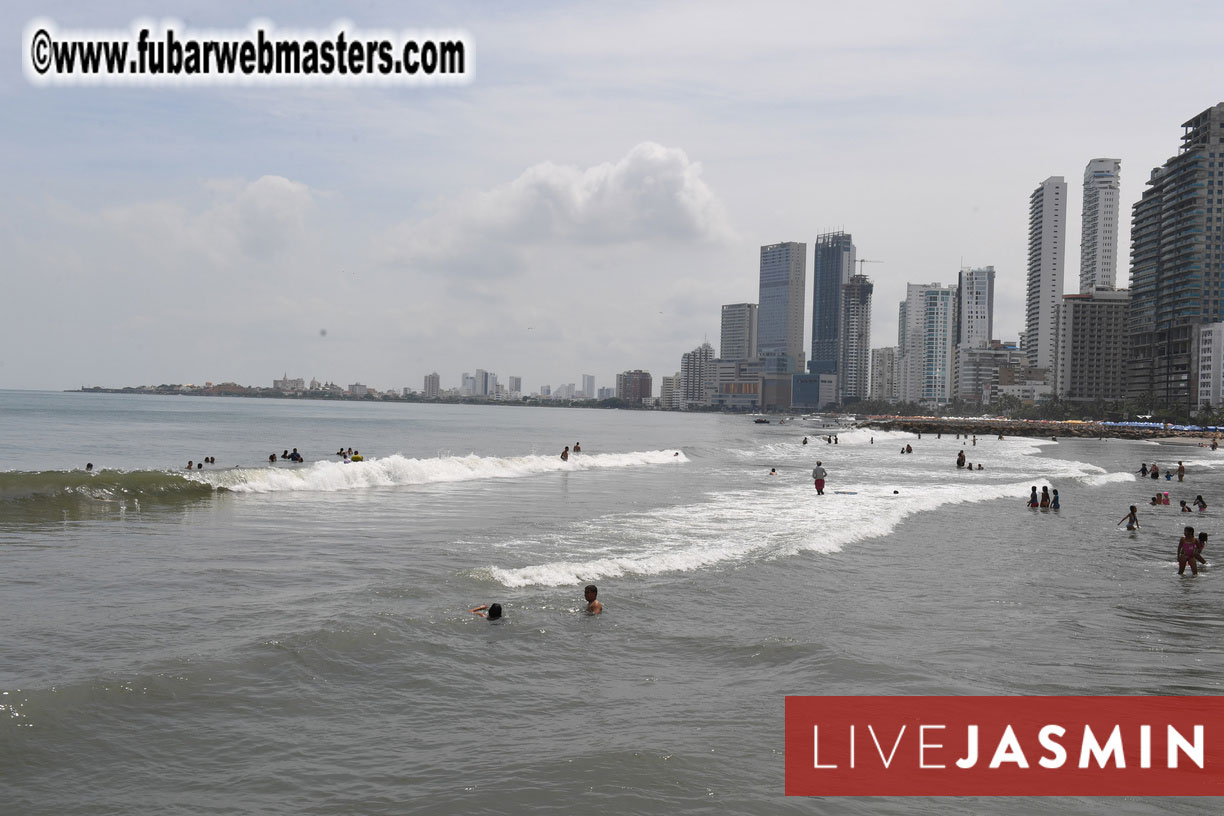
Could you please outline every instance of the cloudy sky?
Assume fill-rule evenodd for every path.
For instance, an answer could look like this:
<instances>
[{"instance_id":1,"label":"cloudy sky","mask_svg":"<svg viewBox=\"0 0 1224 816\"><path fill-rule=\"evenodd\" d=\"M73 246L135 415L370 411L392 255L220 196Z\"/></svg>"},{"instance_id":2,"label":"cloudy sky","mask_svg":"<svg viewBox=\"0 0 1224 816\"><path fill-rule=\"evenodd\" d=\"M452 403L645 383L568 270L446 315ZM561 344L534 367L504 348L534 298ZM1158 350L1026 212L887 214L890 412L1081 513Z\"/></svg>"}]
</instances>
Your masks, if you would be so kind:
<instances>
[{"instance_id":1,"label":"cloudy sky","mask_svg":"<svg viewBox=\"0 0 1224 816\"><path fill-rule=\"evenodd\" d=\"M424 374L437 370L445 388L476 368L522 377L526 392L593 374L601 387L627 368L668 375L703 338L718 346L720 304L757 300L759 245L786 240L809 244L823 231L848 230L874 283L874 346L895 344L897 307L907 282L954 282L961 264L997 268L996 336L1014 340L1022 324L1029 193L1047 176L1063 175L1069 187L1067 287L1077 286L1081 173L1093 156L1122 159L1123 225L1151 170L1176 152L1183 121L1224 99L1219 43L1224 7L1214 2L695 2L542 3L281 2L15 2L7 3L0 46L0 140L0 305L0 388L45 389L212 381L267 385L281 374L386 388L421 388ZM242 30L257 16L285 29L326 29L341 18L364 30L460 29L468 33L473 80L462 87L33 87L21 71L22 29L40 16L65 29L127 29L136 18L177 19L192 29Z\"/></svg>"}]
</instances>

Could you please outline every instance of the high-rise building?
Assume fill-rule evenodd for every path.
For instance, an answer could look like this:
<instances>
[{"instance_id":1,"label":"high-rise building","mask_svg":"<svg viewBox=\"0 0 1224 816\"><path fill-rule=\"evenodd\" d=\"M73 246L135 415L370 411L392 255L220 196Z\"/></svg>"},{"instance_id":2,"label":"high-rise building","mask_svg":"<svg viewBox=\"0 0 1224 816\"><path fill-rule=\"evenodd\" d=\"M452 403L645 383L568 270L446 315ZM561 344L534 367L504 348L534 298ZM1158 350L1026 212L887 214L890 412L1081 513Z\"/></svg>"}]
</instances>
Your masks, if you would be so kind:
<instances>
[{"instance_id":1,"label":"high-rise building","mask_svg":"<svg viewBox=\"0 0 1224 816\"><path fill-rule=\"evenodd\" d=\"M992 338L995 273L993 265L980 268L963 267L959 273L956 304L956 345L982 348L989 345Z\"/></svg>"},{"instance_id":2,"label":"high-rise building","mask_svg":"<svg viewBox=\"0 0 1224 816\"><path fill-rule=\"evenodd\" d=\"M1129 291L1098 288L1091 292L1064 296L1059 315L1059 334L1058 357L1055 380L1055 393L1059 398L1070 401L1120 400L1124 395L1125 344Z\"/></svg>"},{"instance_id":3,"label":"high-rise building","mask_svg":"<svg viewBox=\"0 0 1224 816\"><path fill-rule=\"evenodd\" d=\"M489 372L478 368L473 379L473 396L479 396L481 397L488 396L490 392L490 377Z\"/></svg>"},{"instance_id":4,"label":"high-rise building","mask_svg":"<svg viewBox=\"0 0 1224 816\"><path fill-rule=\"evenodd\" d=\"M838 402L843 403L867 399L870 391L871 333L871 308L873 285L865 275L852 275L841 288L839 343L839 358L837 370ZM832 373L814 371L810 373Z\"/></svg>"},{"instance_id":5,"label":"high-rise building","mask_svg":"<svg viewBox=\"0 0 1224 816\"><path fill-rule=\"evenodd\" d=\"M1220 322L1224 314L1224 182L1220 169L1224 164L1224 103L1220 103L1185 122L1181 145L1176 156L1152 171L1147 188L1132 210L1130 309L1128 315L1128 360L1126 364L1126 397L1151 405L1190 408L1199 396L1195 369L1198 358L1196 329L1200 324Z\"/></svg>"},{"instance_id":6,"label":"high-rise building","mask_svg":"<svg viewBox=\"0 0 1224 816\"><path fill-rule=\"evenodd\" d=\"M752 303L722 305L720 347L719 358L723 360L753 360L757 359L758 304Z\"/></svg>"},{"instance_id":7,"label":"high-rise building","mask_svg":"<svg viewBox=\"0 0 1224 816\"><path fill-rule=\"evenodd\" d=\"M952 399L954 387L954 368L955 306L956 286L943 287L938 283L930 284L908 284L906 301L902 310L905 322L899 329L903 339L898 366L901 377L901 398L906 401L942 406Z\"/></svg>"},{"instance_id":8,"label":"high-rise building","mask_svg":"<svg viewBox=\"0 0 1224 816\"><path fill-rule=\"evenodd\" d=\"M1096 288L1115 289L1117 259L1117 246L1119 214L1120 159L1098 158L1087 163L1084 174L1079 292L1090 293Z\"/></svg>"},{"instance_id":9,"label":"high-rise building","mask_svg":"<svg viewBox=\"0 0 1224 816\"><path fill-rule=\"evenodd\" d=\"M682 398L683 391L681 374L678 372L671 376L665 375L660 378L660 407L666 410L679 410L682 406Z\"/></svg>"},{"instance_id":10,"label":"high-rise building","mask_svg":"<svg viewBox=\"0 0 1224 816\"><path fill-rule=\"evenodd\" d=\"M1067 186L1063 177L1055 176L1046 179L1030 196L1029 244L1026 313L1025 349L1031 366L1045 369L1052 372L1056 363L1057 343L1057 312L1063 295L1064 273Z\"/></svg>"},{"instance_id":11,"label":"high-rise building","mask_svg":"<svg viewBox=\"0 0 1224 816\"><path fill-rule=\"evenodd\" d=\"M522 389L522 380L521 376L508 376L508 388L512 395L521 395Z\"/></svg>"},{"instance_id":12,"label":"high-rise building","mask_svg":"<svg viewBox=\"0 0 1224 816\"><path fill-rule=\"evenodd\" d=\"M682 355L681 370L681 408L687 408L708 405L713 387L713 371L714 349L707 341L692 351Z\"/></svg>"},{"instance_id":13,"label":"high-rise building","mask_svg":"<svg viewBox=\"0 0 1224 816\"><path fill-rule=\"evenodd\" d=\"M1196 408L1215 408L1224 405L1224 322L1218 322L1199 325L1198 358L1198 371Z\"/></svg>"},{"instance_id":14,"label":"high-rise building","mask_svg":"<svg viewBox=\"0 0 1224 816\"><path fill-rule=\"evenodd\" d=\"M424 377L423 392L424 397L428 399L437 399L440 395L440 377L436 371Z\"/></svg>"},{"instance_id":15,"label":"high-rise building","mask_svg":"<svg viewBox=\"0 0 1224 816\"><path fill-rule=\"evenodd\" d=\"M596 395L595 378L593 375L588 375L584 374L582 377L582 392L585 398L590 399L594 399Z\"/></svg>"},{"instance_id":16,"label":"high-rise building","mask_svg":"<svg viewBox=\"0 0 1224 816\"><path fill-rule=\"evenodd\" d=\"M773 359L774 373L789 373L803 371L803 325L806 264L806 243L786 242L761 247L758 322L758 352L760 356Z\"/></svg>"},{"instance_id":17,"label":"high-rise building","mask_svg":"<svg viewBox=\"0 0 1224 816\"><path fill-rule=\"evenodd\" d=\"M1000 381L1000 370L1011 370L1020 369L1023 373L1028 371L1027 358L1016 346L992 340L984 345L958 345L956 349L955 398L966 403L989 403L996 392ZM1014 382L1017 378L1011 377L1009 381ZM1040 376L1044 383L1044 371ZM1027 374L1022 373L1022 381Z\"/></svg>"},{"instance_id":18,"label":"high-rise building","mask_svg":"<svg viewBox=\"0 0 1224 816\"><path fill-rule=\"evenodd\" d=\"M854 273L856 250L850 234L842 232L820 234L815 241L811 353L808 365L809 373L837 373L841 355L840 332L842 325L843 287Z\"/></svg>"},{"instance_id":19,"label":"high-rise building","mask_svg":"<svg viewBox=\"0 0 1224 816\"><path fill-rule=\"evenodd\" d=\"M650 373L640 370L627 371L617 375L617 398L631 404L639 404L653 397L653 383Z\"/></svg>"},{"instance_id":20,"label":"high-rise building","mask_svg":"<svg viewBox=\"0 0 1224 816\"><path fill-rule=\"evenodd\" d=\"M869 395L870 399L893 402L899 398L899 386L897 369L898 359L898 347L884 347L871 350L871 389Z\"/></svg>"}]
</instances>

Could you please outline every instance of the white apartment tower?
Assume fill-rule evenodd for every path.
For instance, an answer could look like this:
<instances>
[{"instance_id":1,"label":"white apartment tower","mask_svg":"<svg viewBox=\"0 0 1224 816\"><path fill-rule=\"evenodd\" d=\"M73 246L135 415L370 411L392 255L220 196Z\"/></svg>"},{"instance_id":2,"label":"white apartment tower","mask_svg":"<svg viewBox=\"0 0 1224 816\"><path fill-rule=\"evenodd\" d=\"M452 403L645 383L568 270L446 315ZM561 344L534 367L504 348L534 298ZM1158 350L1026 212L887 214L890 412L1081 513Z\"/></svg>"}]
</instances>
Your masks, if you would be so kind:
<instances>
[{"instance_id":1,"label":"white apartment tower","mask_svg":"<svg viewBox=\"0 0 1224 816\"><path fill-rule=\"evenodd\" d=\"M992 338L995 271L993 265L980 268L962 268L959 273L957 292L957 320L956 345L974 348L988 347Z\"/></svg>"},{"instance_id":2,"label":"white apartment tower","mask_svg":"<svg viewBox=\"0 0 1224 816\"><path fill-rule=\"evenodd\" d=\"M1063 296L1064 276L1067 184L1062 176L1052 176L1040 184L1030 197L1029 251L1026 302L1025 349L1030 365L1053 372L1057 361L1057 329L1058 311Z\"/></svg>"},{"instance_id":3,"label":"white apartment tower","mask_svg":"<svg viewBox=\"0 0 1224 816\"><path fill-rule=\"evenodd\" d=\"M753 360L757 358L758 304L752 303L722 305L720 347L719 358L723 360Z\"/></svg>"},{"instance_id":4,"label":"white apartment tower","mask_svg":"<svg viewBox=\"0 0 1224 816\"><path fill-rule=\"evenodd\" d=\"M587 399L594 399L596 395L595 378L593 375L582 374L582 392Z\"/></svg>"},{"instance_id":5,"label":"white apartment tower","mask_svg":"<svg viewBox=\"0 0 1224 816\"><path fill-rule=\"evenodd\" d=\"M438 372L434 372L425 376L423 386L423 396L428 399L437 399L440 395L440 378Z\"/></svg>"},{"instance_id":6,"label":"white apartment tower","mask_svg":"<svg viewBox=\"0 0 1224 816\"><path fill-rule=\"evenodd\" d=\"M908 284L906 300L901 310L904 323L898 328L902 341L898 366L900 375L900 395L903 400L932 405L943 405L952 400L953 392L956 285L943 288L939 283L926 284Z\"/></svg>"},{"instance_id":7,"label":"white apartment tower","mask_svg":"<svg viewBox=\"0 0 1224 816\"><path fill-rule=\"evenodd\" d=\"M680 401L682 408L708 405L710 400L708 386L712 383L714 350L708 342L704 343L690 352L683 354L681 366Z\"/></svg>"},{"instance_id":8,"label":"white apartment tower","mask_svg":"<svg viewBox=\"0 0 1224 816\"><path fill-rule=\"evenodd\" d=\"M1119 203L1120 159L1098 158L1087 163L1084 175L1079 293L1089 294L1095 289L1114 289L1116 278Z\"/></svg>"}]
</instances>

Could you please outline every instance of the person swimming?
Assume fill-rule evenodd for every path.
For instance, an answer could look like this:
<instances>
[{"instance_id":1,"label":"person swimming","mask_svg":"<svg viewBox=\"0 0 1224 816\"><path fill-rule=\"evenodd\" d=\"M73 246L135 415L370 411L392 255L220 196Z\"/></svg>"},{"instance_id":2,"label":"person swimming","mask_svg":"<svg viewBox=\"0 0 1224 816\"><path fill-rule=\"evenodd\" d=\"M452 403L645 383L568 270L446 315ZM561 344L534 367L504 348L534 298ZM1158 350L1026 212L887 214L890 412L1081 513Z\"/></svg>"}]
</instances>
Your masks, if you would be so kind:
<instances>
[{"instance_id":1,"label":"person swimming","mask_svg":"<svg viewBox=\"0 0 1224 816\"><path fill-rule=\"evenodd\" d=\"M501 619L503 614L501 605L498 603L487 603L471 609L468 611L488 619L491 622Z\"/></svg>"}]
</instances>

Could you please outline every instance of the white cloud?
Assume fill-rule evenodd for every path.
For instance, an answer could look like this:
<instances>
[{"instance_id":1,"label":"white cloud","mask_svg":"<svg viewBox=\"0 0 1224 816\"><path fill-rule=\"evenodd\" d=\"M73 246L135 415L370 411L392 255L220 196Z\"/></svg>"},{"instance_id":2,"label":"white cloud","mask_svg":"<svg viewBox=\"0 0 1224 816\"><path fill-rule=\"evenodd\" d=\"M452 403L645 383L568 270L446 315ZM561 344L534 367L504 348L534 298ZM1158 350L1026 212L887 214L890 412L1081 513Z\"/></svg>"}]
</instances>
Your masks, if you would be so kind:
<instances>
[{"instance_id":1,"label":"white cloud","mask_svg":"<svg viewBox=\"0 0 1224 816\"><path fill-rule=\"evenodd\" d=\"M732 237L721 202L701 177L701 165L690 160L684 151L645 141L614 163L603 163L583 169L546 162L532 166L509 183L445 204L434 216L400 225L391 233L387 261L417 271L493 277L522 267L531 249L638 243L699 244L723 243Z\"/></svg>"}]
</instances>

